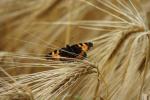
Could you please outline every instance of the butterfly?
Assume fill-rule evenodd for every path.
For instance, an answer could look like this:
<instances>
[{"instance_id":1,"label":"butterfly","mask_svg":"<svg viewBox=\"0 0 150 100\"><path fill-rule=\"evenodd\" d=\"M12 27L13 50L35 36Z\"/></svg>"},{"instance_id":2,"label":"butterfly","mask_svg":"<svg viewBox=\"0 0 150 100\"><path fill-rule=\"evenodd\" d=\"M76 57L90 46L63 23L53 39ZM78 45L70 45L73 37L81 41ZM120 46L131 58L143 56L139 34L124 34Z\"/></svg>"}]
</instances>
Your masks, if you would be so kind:
<instances>
[{"instance_id":1,"label":"butterfly","mask_svg":"<svg viewBox=\"0 0 150 100\"><path fill-rule=\"evenodd\" d=\"M61 48L57 50L55 50L49 53L45 56L47 60L51 59L52 60L61 60L59 61L63 60L67 60L67 58L72 58L81 59L82 60L87 58L87 51L88 51L93 47L93 43L91 42L84 42L86 43L81 43L70 45L66 45L66 47Z\"/></svg>"}]
</instances>

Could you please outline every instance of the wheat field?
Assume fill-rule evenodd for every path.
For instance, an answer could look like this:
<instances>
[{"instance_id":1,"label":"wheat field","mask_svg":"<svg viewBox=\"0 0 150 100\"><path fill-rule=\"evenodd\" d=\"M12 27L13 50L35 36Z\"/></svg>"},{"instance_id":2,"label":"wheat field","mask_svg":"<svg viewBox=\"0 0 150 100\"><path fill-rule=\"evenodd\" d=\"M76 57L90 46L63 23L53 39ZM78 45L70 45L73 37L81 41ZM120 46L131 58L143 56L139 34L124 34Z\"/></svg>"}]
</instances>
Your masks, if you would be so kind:
<instances>
[{"instance_id":1,"label":"wheat field","mask_svg":"<svg viewBox=\"0 0 150 100\"><path fill-rule=\"evenodd\" d=\"M150 25L150 0L1 0L0 3L0 100L150 100L150 33L149 29ZM55 60L48 60L44 58L46 54L52 51L66 46L85 42L92 42L94 45L92 49L87 52L88 58L83 60L76 59L72 62Z\"/></svg>"}]
</instances>

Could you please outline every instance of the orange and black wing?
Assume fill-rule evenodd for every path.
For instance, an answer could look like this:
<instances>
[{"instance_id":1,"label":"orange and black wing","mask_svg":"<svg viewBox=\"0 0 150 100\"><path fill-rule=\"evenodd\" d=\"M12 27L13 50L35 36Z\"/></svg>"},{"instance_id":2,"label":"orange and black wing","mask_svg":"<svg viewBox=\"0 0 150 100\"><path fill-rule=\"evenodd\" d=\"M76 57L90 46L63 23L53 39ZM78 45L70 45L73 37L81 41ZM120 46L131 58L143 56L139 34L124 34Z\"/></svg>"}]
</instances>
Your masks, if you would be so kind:
<instances>
[{"instance_id":1,"label":"orange and black wing","mask_svg":"<svg viewBox=\"0 0 150 100\"><path fill-rule=\"evenodd\" d=\"M63 58L72 58L83 59L87 58L87 56L86 52L92 47L93 47L93 44L90 42L86 42L88 43L83 43L75 44L70 46L68 45L64 48L62 48L58 50L54 50L54 51L49 53L46 55L46 59L56 59L59 60L57 59L61 60Z\"/></svg>"}]
</instances>

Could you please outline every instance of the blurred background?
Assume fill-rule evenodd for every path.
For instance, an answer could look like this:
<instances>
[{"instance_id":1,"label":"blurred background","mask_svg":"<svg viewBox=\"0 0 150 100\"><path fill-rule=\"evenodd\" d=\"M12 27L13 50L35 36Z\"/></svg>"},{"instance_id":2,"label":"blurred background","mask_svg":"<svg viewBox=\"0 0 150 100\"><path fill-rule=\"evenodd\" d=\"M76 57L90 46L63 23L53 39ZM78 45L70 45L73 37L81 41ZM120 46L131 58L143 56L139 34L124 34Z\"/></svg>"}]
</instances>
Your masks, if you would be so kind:
<instances>
[{"instance_id":1,"label":"blurred background","mask_svg":"<svg viewBox=\"0 0 150 100\"><path fill-rule=\"evenodd\" d=\"M95 8L87 4L81 0L20 0L1 0L0 3L0 48L1 52L5 51L21 53L32 53L36 55L45 53L48 49L53 49L65 46L67 44L71 44L89 40L98 35L101 31L98 31L87 29L80 28L79 25L63 25L53 24L53 22L60 21L71 21L94 20L112 20L113 18L107 14L102 12ZM148 18L149 20L150 14L150 1L148 0L132 0L136 2L140 1L144 11L145 11ZM95 2L95 0L90 1Z\"/></svg>"}]
</instances>

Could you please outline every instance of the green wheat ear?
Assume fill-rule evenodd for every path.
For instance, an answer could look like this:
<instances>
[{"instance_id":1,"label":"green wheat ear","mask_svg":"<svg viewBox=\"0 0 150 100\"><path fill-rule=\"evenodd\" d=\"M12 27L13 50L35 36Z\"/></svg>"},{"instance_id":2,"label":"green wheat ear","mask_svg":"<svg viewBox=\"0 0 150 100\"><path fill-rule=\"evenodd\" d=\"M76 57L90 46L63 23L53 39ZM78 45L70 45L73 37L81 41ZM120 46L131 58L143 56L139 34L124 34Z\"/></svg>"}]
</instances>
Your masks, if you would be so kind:
<instances>
[{"instance_id":1,"label":"green wheat ear","mask_svg":"<svg viewBox=\"0 0 150 100\"><path fill-rule=\"evenodd\" d=\"M82 100L80 96L78 96L78 95L74 97L75 99L76 100Z\"/></svg>"}]
</instances>

